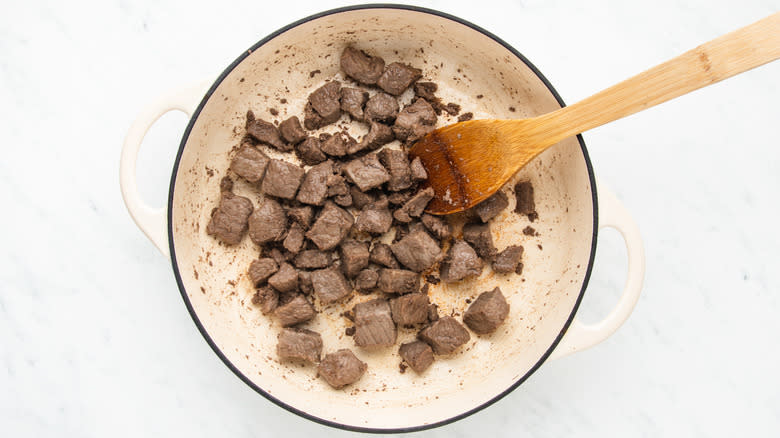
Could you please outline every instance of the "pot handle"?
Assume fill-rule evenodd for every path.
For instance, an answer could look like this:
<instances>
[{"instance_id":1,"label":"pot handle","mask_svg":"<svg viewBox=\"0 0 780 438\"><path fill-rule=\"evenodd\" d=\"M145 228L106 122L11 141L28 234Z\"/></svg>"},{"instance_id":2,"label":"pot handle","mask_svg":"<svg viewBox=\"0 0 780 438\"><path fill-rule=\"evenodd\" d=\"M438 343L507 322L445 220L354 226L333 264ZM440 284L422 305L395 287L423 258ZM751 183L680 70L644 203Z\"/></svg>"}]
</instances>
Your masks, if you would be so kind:
<instances>
[{"instance_id":1,"label":"pot handle","mask_svg":"<svg viewBox=\"0 0 780 438\"><path fill-rule=\"evenodd\" d=\"M594 324L586 324L575 318L572 322L563 338L551 355L549 359L556 359L591 347L603 341L614 333L628 318L636 305L640 295L643 284L645 268L645 256L641 236L637 225L623 205L612 191L604 186L601 182L597 180L597 189L599 204L599 228L611 227L619 231L623 237L627 248L628 264L628 271L623 293L616 306L604 320Z\"/></svg>"},{"instance_id":2,"label":"pot handle","mask_svg":"<svg viewBox=\"0 0 780 438\"><path fill-rule=\"evenodd\" d=\"M154 208L145 203L138 192L136 174L136 163L139 150L148 129L164 114L173 110L179 110L191 117L203 96L208 83L203 81L176 90L163 95L143 109L132 124L125 138L120 159L120 186L123 199L130 214L137 225L165 257L170 257L166 227L167 223L166 208Z\"/></svg>"}]
</instances>

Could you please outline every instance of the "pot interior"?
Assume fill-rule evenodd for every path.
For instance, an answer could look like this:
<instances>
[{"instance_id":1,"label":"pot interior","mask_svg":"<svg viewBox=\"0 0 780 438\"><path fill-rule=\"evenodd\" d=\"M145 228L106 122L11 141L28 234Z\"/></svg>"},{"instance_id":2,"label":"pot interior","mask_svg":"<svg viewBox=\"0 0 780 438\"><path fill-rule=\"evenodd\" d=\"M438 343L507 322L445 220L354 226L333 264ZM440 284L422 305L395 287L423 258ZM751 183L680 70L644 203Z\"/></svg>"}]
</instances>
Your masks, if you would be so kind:
<instances>
[{"instance_id":1,"label":"pot interior","mask_svg":"<svg viewBox=\"0 0 780 438\"><path fill-rule=\"evenodd\" d=\"M498 285L510 303L510 315L496 333L485 337L471 333L471 341L451 357L440 358L421 376L410 370L400 374L397 347L370 351L356 347L351 337L343 334L348 321L339 315L365 297L356 295L351 301L330 307L305 326L322 334L325 353L348 347L369 366L361 381L342 390L334 390L316 376L315 366L278 362L275 351L278 322L261 314L251 303L253 290L246 273L249 263L258 256L258 249L247 236L237 247L224 247L204 232L211 212L219 201L219 183L241 138L246 111L251 108L260 119L281 121L294 114L302 120L307 95L333 76L343 79L337 63L342 49L349 43L391 61L407 62L423 70L424 78L437 82L444 102L456 102L479 118L511 118L532 116L554 110L561 106L542 80L520 59L496 40L456 20L422 11L388 8L348 10L312 19L289 28L247 53L204 101L184 140L171 194L172 253L186 300L191 303L193 314L215 346L241 376L274 399L309 416L348 427L380 429L413 428L444 421L478 408L508 390L532 371L551 347L572 315L583 288L594 243L594 209L589 165L579 141L573 137L548 150L523 169L504 189L509 196L510 206L498 217L492 230L496 246L500 250L513 243L525 247L523 275L496 275L486 268L479 278L452 285L431 286L429 296L443 314L462 315L468 301ZM538 218L534 223L511 212L515 204L512 188L518 180L530 180L535 188ZM243 180L236 180L235 191L259 204L260 194ZM399 329L399 343L413 339L415 331ZM540 235L527 237L521 230L531 225ZM453 123L456 118L441 116L438 125ZM359 138L366 128L353 128L352 135ZM335 124L322 129L333 133Z\"/></svg>"}]
</instances>

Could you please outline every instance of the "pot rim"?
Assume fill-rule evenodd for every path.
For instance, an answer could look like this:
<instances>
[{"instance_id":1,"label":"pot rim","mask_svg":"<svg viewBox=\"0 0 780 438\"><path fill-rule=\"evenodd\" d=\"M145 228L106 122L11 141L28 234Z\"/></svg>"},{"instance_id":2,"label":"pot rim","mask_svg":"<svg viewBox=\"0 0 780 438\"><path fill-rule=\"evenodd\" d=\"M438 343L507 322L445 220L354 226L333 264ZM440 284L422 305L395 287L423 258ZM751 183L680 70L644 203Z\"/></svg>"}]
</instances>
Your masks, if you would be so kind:
<instances>
[{"instance_id":1,"label":"pot rim","mask_svg":"<svg viewBox=\"0 0 780 438\"><path fill-rule=\"evenodd\" d=\"M226 77L252 52L283 33L304 23L327 16L344 12L369 9L396 9L423 13L450 20L466 26L483 34L502 46L523 62L544 84L561 106L566 106L562 98L543 74L524 56L512 46L497 36L477 25L453 15L429 8L400 4L373 3L340 7L320 12L298 20L271 33L243 52L223 71L211 86L193 113L183 134L175 160L170 181L167 211L167 230L171 261L178 288L189 313L200 333L214 352L231 371L248 386L267 399L288 411L314 422L339 429L356 432L385 434L414 432L431 429L449 424L469 416L484 409L500 400L518 387L544 363L559 343L574 319L589 282L594 262L598 231L598 204L594 172L582 135L576 135L586 164L590 184L593 207L593 229L590 255L582 286L570 315L551 345L529 371L506 389L480 405L464 412L434 423L396 428L378 428L355 426L324 419L301 410L276 398L254 383L235 366L217 346L200 321L189 299L180 273L175 251L172 214L176 177L183 152L194 124L208 100Z\"/></svg>"}]
</instances>

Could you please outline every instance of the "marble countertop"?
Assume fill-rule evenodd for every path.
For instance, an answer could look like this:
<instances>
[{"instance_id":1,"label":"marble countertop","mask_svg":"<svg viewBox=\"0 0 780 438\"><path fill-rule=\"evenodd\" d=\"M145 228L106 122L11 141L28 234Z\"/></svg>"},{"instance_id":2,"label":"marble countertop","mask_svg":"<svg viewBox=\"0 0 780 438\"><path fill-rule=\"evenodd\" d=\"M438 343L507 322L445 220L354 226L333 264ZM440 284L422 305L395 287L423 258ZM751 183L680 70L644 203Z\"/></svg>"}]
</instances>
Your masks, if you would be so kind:
<instances>
[{"instance_id":1,"label":"marble countertop","mask_svg":"<svg viewBox=\"0 0 780 438\"><path fill-rule=\"evenodd\" d=\"M247 387L223 365L200 336L182 303L169 265L131 221L118 192L118 159L123 138L136 113L157 95L177 85L215 74L261 37L294 20L343 3L290 0L271 7L255 1L197 2L175 1L78 1L70 2L15 2L0 17L0 203L3 207L0 260L0 423L7 436L347 436L345 432L320 426L282 410ZM598 176L612 187L639 223L646 244L647 272L644 291L633 315L612 338L587 351L546 364L521 387L495 405L461 421L423 434L430 436L777 436L780 432L780 317L780 142L777 137L780 63L774 63L584 135ZM777 0L661 0L656 2L519 0L499 3L447 1L418 2L476 22L513 44L543 71L567 102L575 101L705 41L777 11ZM151 129L138 161L141 193L153 204L164 205L174 152L187 119L172 112ZM614 306L625 277L626 261L622 242L615 231L601 234L593 277L580 314L585 321L597 321Z\"/></svg>"}]
</instances>

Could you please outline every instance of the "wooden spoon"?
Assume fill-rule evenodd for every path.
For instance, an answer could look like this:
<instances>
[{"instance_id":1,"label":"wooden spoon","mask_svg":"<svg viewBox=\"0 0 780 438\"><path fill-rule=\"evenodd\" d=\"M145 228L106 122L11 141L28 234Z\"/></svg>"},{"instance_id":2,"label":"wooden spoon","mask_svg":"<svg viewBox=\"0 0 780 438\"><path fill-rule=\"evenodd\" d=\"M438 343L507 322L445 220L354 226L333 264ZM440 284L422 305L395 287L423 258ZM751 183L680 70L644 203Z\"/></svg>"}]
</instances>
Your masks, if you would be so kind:
<instances>
[{"instance_id":1,"label":"wooden spoon","mask_svg":"<svg viewBox=\"0 0 780 438\"><path fill-rule=\"evenodd\" d=\"M410 150L410 155L420 157L428 173L428 184L434 189L435 197L427 206L427 212L435 214L448 214L468 209L493 194L521 168L547 148L566 138L635 113L780 58L780 12L743 28L713 40L570 106L536 117L518 120L475 120L457 123L434 130L415 144Z\"/></svg>"}]
</instances>

